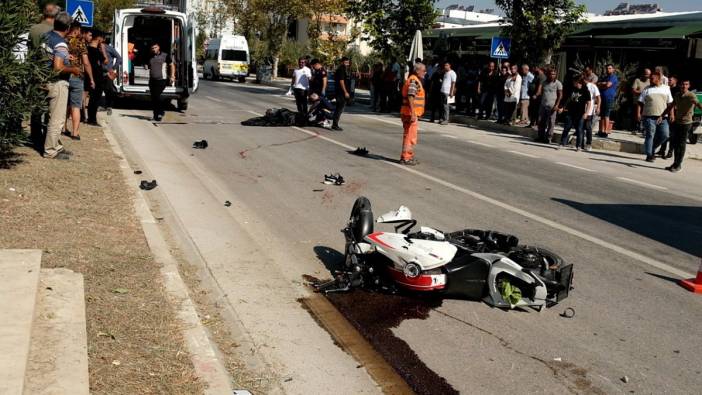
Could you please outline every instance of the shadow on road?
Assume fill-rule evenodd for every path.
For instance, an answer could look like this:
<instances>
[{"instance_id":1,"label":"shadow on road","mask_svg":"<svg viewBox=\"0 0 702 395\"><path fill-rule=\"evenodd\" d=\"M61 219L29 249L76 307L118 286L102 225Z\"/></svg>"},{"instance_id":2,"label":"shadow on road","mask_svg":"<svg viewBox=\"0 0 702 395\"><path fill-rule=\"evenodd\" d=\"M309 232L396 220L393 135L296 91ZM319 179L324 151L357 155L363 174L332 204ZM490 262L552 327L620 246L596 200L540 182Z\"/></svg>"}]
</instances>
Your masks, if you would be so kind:
<instances>
[{"instance_id":1,"label":"shadow on road","mask_svg":"<svg viewBox=\"0 0 702 395\"><path fill-rule=\"evenodd\" d=\"M641 164L613 160L594 158L589 158L592 160L602 162L613 163L622 165L633 168L648 168L658 170L662 170L664 169L658 167ZM630 159L632 158L628 158L626 159Z\"/></svg>"},{"instance_id":2,"label":"shadow on road","mask_svg":"<svg viewBox=\"0 0 702 395\"><path fill-rule=\"evenodd\" d=\"M11 151L6 151L0 150L0 169L10 169L18 165L23 162L23 157L27 154L22 154Z\"/></svg>"},{"instance_id":3,"label":"shadow on road","mask_svg":"<svg viewBox=\"0 0 702 395\"><path fill-rule=\"evenodd\" d=\"M552 198L552 200L571 207L577 210L666 245L695 256L702 256L702 207L692 206L651 205L639 204L592 204L577 202L565 199Z\"/></svg>"},{"instance_id":4,"label":"shadow on road","mask_svg":"<svg viewBox=\"0 0 702 395\"><path fill-rule=\"evenodd\" d=\"M659 274L649 272L645 272L646 274L651 276L654 277L677 284L680 280L679 278L675 278Z\"/></svg>"},{"instance_id":5,"label":"shadow on road","mask_svg":"<svg viewBox=\"0 0 702 395\"><path fill-rule=\"evenodd\" d=\"M326 268L332 275L336 272L342 270L344 265L344 254L332 248L324 246L315 246L313 249L319 260L324 264Z\"/></svg>"},{"instance_id":6,"label":"shadow on road","mask_svg":"<svg viewBox=\"0 0 702 395\"><path fill-rule=\"evenodd\" d=\"M369 153L365 155L359 155L354 152L356 151L349 150L346 152L352 155L374 160L384 161L399 164L400 160L394 158L390 158L382 155L377 154Z\"/></svg>"}]
</instances>

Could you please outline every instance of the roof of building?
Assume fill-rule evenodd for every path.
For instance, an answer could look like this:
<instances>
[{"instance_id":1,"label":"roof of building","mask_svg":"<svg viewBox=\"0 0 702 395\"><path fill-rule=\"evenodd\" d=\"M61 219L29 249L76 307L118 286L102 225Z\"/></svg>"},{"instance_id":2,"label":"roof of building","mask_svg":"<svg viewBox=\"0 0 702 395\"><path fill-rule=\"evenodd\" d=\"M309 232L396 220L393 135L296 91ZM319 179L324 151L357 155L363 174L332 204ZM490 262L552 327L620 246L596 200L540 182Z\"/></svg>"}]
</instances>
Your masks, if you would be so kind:
<instances>
[{"instance_id":1,"label":"roof of building","mask_svg":"<svg viewBox=\"0 0 702 395\"><path fill-rule=\"evenodd\" d=\"M684 38L693 34L702 33L702 11L694 11L692 12L659 12L652 14L644 14L601 16L588 16L587 21L579 26L571 36L578 37L588 36L592 37L613 38ZM454 36L482 38L488 38L498 35L503 24L499 23L488 23L455 28L444 28L432 29L424 32L424 37Z\"/></svg>"}]
</instances>

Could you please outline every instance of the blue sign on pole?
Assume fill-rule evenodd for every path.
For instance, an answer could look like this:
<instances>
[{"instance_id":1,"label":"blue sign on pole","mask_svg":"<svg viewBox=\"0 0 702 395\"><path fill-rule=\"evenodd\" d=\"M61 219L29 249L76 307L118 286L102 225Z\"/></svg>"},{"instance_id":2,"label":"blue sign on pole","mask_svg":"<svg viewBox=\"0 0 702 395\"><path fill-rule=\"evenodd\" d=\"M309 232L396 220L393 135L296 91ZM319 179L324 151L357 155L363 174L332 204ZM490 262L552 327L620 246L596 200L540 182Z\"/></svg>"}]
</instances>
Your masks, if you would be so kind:
<instances>
[{"instance_id":1,"label":"blue sign on pole","mask_svg":"<svg viewBox=\"0 0 702 395\"><path fill-rule=\"evenodd\" d=\"M498 37L492 37L490 57L500 59L508 59L510 54L511 43L511 39Z\"/></svg>"},{"instance_id":2,"label":"blue sign on pole","mask_svg":"<svg viewBox=\"0 0 702 395\"><path fill-rule=\"evenodd\" d=\"M89 27L93 27L93 19L94 5L91 0L66 0L66 12L72 17L74 21L80 22L82 26Z\"/></svg>"}]
</instances>

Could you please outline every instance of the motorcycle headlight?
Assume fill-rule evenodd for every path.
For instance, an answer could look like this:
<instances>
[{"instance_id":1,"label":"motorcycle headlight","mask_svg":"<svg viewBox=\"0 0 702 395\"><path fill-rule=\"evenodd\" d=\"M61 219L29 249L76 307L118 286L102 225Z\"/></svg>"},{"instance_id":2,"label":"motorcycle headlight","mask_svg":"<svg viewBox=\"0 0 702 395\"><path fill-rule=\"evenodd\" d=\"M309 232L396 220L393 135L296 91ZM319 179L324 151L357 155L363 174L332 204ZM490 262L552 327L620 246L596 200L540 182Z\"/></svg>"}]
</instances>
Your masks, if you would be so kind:
<instances>
[{"instance_id":1,"label":"motorcycle headlight","mask_svg":"<svg viewBox=\"0 0 702 395\"><path fill-rule=\"evenodd\" d=\"M404 275L409 278L415 278L419 276L421 272L421 270L420 266L416 263L409 263L407 264L406 264L403 270Z\"/></svg>"}]
</instances>

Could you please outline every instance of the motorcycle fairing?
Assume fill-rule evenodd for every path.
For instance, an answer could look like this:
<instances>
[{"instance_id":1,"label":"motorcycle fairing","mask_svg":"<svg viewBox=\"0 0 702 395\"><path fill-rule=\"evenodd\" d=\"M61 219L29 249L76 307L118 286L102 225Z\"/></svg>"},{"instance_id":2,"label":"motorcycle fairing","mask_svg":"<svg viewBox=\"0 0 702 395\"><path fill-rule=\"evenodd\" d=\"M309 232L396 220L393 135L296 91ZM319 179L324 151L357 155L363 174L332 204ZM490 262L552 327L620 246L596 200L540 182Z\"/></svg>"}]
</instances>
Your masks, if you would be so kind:
<instances>
[{"instance_id":1,"label":"motorcycle fairing","mask_svg":"<svg viewBox=\"0 0 702 395\"><path fill-rule=\"evenodd\" d=\"M411 239L404 234L381 232L374 232L363 239L374 246L390 257L393 262L412 262L418 264L423 271L430 270L442 266L451 261L456 254L457 248L455 245L441 241L436 241L417 239ZM396 266L397 269L401 270L404 268Z\"/></svg>"},{"instance_id":2,"label":"motorcycle fairing","mask_svg":"<svg viewBox=\"0 0 702 395\"><path fill-rule=\"evenodd\" d=\"M547 305L547 289L545 284L538 277L525 273L522 267L503 255L478 253L473 255L492 262L489 274L487 280L488 293L483 300L493 306L498 307L511 308L523 306L529 306L539 310ZM514 305L504 300L498 288L500 277L512 281L517 280L520 286L522 293L522 299ZM525 286L529 288L524 289Z\"/></svg>"}]
</instances>

